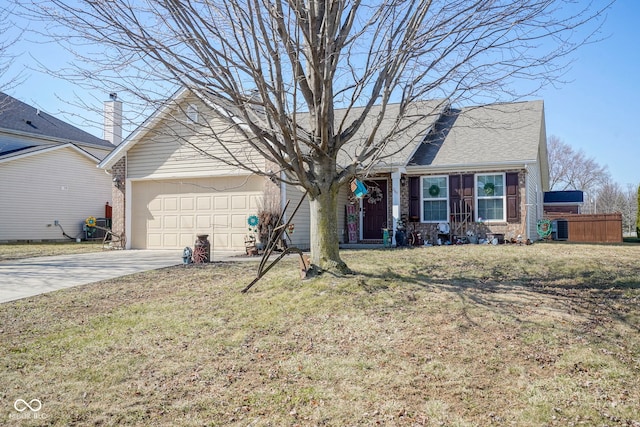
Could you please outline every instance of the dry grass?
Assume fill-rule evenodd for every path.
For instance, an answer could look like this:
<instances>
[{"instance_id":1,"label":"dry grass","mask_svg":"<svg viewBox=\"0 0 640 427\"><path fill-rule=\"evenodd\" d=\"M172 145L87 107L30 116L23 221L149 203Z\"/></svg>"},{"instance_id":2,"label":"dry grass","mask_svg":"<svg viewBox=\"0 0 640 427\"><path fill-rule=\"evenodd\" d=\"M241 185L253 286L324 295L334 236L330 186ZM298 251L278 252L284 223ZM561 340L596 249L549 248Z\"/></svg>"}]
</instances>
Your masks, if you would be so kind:
<instances>
[{"instance_id":1,"label":"dry grass","mask_svg":"<svg viewBox=\"0 0 640 427\"><path fill-rule=\"evenodd\" d=\"M23 425L143 425L334 426L379 425L402 426L438 425L457 426L502 425L532 426L603 425L640 426L640 276L637 247L539 244L531 246L466 246L368 251L343 251L343 258L359 274L348 277L327 276L301 283L297 276L297 259L286 259L245 295L238 292L254 277L253 264L234 263L164 269L0 305L2 379L0 383L0 423ZM39 418L18 419L12 402L37 398L44 404Z\"/></svg>"},{"instance_id":2,"label":"dry grass","mask_svg":"<svg viewBox=\"0 0 640 427\"><path fill-rule=\"evenodd\" d=\"M4 244L0 244L0 261L12 260L28 258L68 254L84 253L102 251L102 240L77 243L76 242L44 243L34 243Z\"/></svg>"}]
</instances>

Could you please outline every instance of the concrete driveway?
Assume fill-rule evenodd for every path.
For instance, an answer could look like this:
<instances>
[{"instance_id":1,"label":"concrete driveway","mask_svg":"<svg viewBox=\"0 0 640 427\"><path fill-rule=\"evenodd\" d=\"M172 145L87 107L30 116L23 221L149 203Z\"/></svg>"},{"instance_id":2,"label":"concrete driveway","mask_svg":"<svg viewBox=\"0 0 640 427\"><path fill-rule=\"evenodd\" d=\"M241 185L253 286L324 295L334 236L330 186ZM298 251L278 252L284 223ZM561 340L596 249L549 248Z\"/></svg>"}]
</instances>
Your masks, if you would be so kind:
<instances>
[{"instance_id":1,"label":"concrete driveway","mask_svg":"<svg viewBox=\"0 0 640 427\"><path fill-rule=\"evenodd\" d=\"M24 298L56 290L90 283L144 271L162 268L182 263L182 251L132 250L124 251L108 251L80 254L42 257L19 260L0 262L0 303Z\"/></svg>"}]
</instances>

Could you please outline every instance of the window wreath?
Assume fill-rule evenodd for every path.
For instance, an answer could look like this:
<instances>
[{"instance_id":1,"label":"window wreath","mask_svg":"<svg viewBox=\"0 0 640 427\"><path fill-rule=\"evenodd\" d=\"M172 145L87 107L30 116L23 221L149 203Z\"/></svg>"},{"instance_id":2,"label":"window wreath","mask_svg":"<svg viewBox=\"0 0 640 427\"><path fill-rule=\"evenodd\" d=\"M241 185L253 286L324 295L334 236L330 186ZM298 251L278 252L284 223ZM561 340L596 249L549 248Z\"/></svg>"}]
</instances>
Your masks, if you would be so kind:
<instances>
[{"instance_id":1,"label":"window wreath","mask_svg":"<svg viewBox=\"0 0 640 427\"><path fill-rule=\"evenodd\" d=\"M382 201L383 195L382 190L378 187L371 187L370 189L369 187L369 192L368 203L371 204L375 204L381 201Z\"/></svg>"},{"instance_id":2,"label":"window wreath","mask_svg":"<svg viewBox=\"0 0 640 427\"><path fill-rule=\"evenodd\" d=\"M494 194L495 190L495 185L492 183L485 183L483 189L484 187L484 191L485 195L490 196L491 196Z\"/></svg>"},{"instance_id":3,"label":"window wreath","mask_svg":"<svg viewBox=\"0 0 640 427\"><path fill-rule=\"evenodd\" d=\"M436 197L438 196L440 192L440 188L438 185L434 184L432 185L431 185L428 191L429 193L432 197Z\"/></svg>"}]
</instances>

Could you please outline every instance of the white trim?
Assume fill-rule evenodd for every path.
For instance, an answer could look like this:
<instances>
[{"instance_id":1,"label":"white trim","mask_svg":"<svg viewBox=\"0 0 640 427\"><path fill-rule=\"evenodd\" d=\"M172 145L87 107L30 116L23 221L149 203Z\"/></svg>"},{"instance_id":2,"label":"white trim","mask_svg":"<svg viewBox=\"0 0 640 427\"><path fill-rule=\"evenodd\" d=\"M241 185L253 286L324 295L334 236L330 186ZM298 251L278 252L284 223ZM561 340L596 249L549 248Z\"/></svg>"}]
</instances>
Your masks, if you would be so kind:
<instances>
[{"instance_id":1,"label":"white trim","mask_svg":"<svg viewBox=\"0 0 640 427\"><path fill-rule=\"evenodd\" d=\"M138 177L130 177L133 181L146 180L161 180L172 179L195 178L211 178L234 177L244 177L257 175L254 173L242 170L237 170L233 171L228 171L221 173L212 173L212 171L199 171L193 172L171 173L156 174Z\"/></svg>"},{"instance_id":2,"label":"white trim","mask_svg":"<svg viewBox=\"0 0 640 427\"><path fill-rule=\"evenodd\" d=\"M392 187L392 243L391 241L392 246L396 246L395 232L393 231L397 229L397 223L400 218L401 204L401 184L400 182L402 174L405 170L404 168L400 168L395 171L391 173Z\"/></svg>"},{"instance_id":3,"label":"white trim","mask_svg":"<svg viewBox=\"0 0 640 427\"><path fill-rule=\"evenodd\" d=\"M501 198L502 200L502 205L503 215L502 219L487 219L483 218L482 221L484 223L494 224L499 223L507 223L507 195L506 172L493 173L482 173L474 174L474 200L475 208L474 221L479 222L479 200L478 181L478 177L485 176L495 176L499 175L502 176L503 184L503 192L502 196L484 197L483 200L490 200Z\"/></svg>"},{"instance_id":4,"label":"white trim","mask_svg":"<svg viewBox=\"0 0 640 427\"><path fill-rule=\"evenodd\" d=\"M92 161L97 164L99 161L99 159L81 148L72 143L66 143L58 145L50 146L52 145L43 146L39 148L32 147L23 149L29 151L25 153L16 152L15 155L6 154L7 158L0 159L0 163L2 163L25 158L30 157L36 155L45 154L52 151L65 148L69 148L74 150L80 154L83 155Z\"/></svg>"},{"instance_id":5,"label":"white trim","mask_svg":"<svg viewBox=\"0 0 640 427\"><path fill-rule=\"evenodd\" d=\"M428 175L426 176L420 176L420 223L431 224L436 223L449 222L450 214L450 203L449 199L450 185L449 175ZM441 197L430 199L424 199L424 193L423 182L426 177L426 179L437 178L445 178L447 186L446 195L445 197ZM445 219L433 220L428 220L428 221L424 219L424 201L441 201L445 199L447 211Z\"/></svg>"},{"instance_id":6,"label":"white trim","mask_svg":"<svg viewBox=\"0 0 640 427\"><path fill-rule=\"evenodd\" d=\"M522 169L530 165L534 166L539 162L532 160L527 161L511 162L474 163L455 164L440 166L407 166L407 173L414 175L419 174L472 174L496 171L502 171L510 169Z\"/></svg>"}]
</instances>

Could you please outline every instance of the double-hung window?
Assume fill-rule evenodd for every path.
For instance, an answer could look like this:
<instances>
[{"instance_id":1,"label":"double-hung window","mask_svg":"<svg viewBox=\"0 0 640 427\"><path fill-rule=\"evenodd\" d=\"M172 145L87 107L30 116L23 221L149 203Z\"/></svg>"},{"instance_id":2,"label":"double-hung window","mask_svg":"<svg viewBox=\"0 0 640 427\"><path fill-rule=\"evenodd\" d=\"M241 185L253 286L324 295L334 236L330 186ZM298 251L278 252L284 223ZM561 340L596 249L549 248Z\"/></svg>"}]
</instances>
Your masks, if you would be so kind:
<instances>
[{"instance_id":1,"label":"double-hung window","mask_svg":"<svg viewBox=\"0 0 640 427\"><path fill-rule=\"evenodd\" d=\"M505 174L484 174L480 175L476 175L477 221L492 221L499 222L506 221L506 203Z\"/></svg>"},{"instance_id":2,"label":"double-hung window","mask_svg":"<svg viewBox=\"0 0 640 427\"><path fill-rule=\"evenodd\" d=\"M422 178L422 222L448 222L448 176L430 176Z\"/></svg>"}]
</instances>

